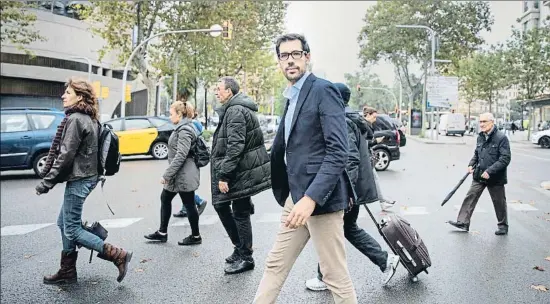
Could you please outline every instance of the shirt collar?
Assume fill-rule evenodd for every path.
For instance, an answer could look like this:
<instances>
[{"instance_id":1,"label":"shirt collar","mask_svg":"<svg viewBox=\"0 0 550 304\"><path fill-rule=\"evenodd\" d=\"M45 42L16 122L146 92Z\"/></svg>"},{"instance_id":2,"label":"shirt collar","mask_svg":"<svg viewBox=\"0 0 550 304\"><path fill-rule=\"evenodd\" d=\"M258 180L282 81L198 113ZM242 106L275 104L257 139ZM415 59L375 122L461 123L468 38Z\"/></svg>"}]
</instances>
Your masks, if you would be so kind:
<instances>
[{"instance_id":1,"label":"shirt collar","mask_svg":"<svg viewBox=\"0 0 550 304\"><path fill-rule=\"evenodd\" d=\"M283 96L288 99L290 99L295 96L295 94L299 93L305 81L309 76L312 72L306 71L302 77L293 85L291 86L287 86L283 92Z\"/></svg>"}]
</instances>

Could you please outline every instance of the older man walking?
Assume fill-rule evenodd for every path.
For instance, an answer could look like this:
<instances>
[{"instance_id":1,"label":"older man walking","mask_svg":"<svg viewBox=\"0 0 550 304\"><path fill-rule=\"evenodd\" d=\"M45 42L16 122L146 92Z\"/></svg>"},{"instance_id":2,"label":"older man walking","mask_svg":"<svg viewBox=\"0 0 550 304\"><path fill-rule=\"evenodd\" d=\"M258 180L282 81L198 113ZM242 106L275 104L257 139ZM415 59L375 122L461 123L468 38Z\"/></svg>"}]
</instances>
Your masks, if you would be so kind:
<instances>
[{"instance_id":1,"label":"older man walking","mask_svg":"<svg viewBox=\"0 0 550 304\"><path fill-rule=\"evenodd\" d=\"M449 221L448 223L453 226L463 230L468 231L472 214L479 199L485 188L487 188L493 202L498 222L498 230L494 232L497 235L506 235L508 232L507 209L505 191L505 185L507 182L507 168L511 160L511 152L508 138L500 131L496 127L494 123L494 116L490 113L485 113L480 116L479 122L481 131L477 139L477 143L474 155L470 162L467 170L473 175L473 182L464 200L456 221Z\"/></svg>"}]
</instances>

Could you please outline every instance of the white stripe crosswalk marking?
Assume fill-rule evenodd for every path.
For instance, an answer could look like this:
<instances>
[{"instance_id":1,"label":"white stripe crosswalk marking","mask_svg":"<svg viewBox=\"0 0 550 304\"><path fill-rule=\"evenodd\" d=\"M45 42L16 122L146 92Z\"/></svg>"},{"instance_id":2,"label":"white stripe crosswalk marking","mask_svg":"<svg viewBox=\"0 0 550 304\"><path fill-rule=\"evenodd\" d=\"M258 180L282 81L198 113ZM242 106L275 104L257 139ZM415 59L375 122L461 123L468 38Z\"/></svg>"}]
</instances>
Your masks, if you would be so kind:
<instances>
[{"instance_id":1,"label":"white stripe crosswalk marking","mask_svg":"<svg viewBox=\"0 0 550 304\"><path fill-rule=\"evenodd\" d=\"M265 213L261 215L261 217L255 222L262 223L269 223L280 222L281 220L281 213Z\"/></svg>"},{"instance_id":2,"label":"white stripe crosswalk marking","mask_svg":"<svg viewBox=\"0 0 550 304\"><path fill-rule=\"evenodd\" d=\"M516 211L537 211L538 209L534 207L529 204L507 203L508 206Z\"/></svg>"},{"instance_id":3,"label":"white stripe crosswalk marking","mask_svg":"<svg viewBox=\"0 0 550 304\"><path fill-rule=\"evenodd\" d=\"M484 209L476 206L475 210L474 208L474 213L487 213L487 210ZM460 210L461 206L462 205L454 205L455 210Z\"/></svg>"},{"instance_id":4,"label":"white stripe crosswalk marking","mask_svg":"<svg viewBox=\"0 0 550 304\"><path fill-rule=\"evenodd\" d=\"M218 215L201 215L199 221L199 225L211 225L216 224L219 220L219 219ZM183 219L181 219L176 221L175 222L169 226L189 226L189 222L187 218Z\"/></svg>"},{"instance_id":5,"label":"white stripe crosswalk marking","mask_svg":"<svg viewBox=\"0 0 550 304\"><path fill-rule=\"evenodd\" d=\"M124 228L133 224L143 219L144 218L119 218L117 219L108 219L102 220L101 219L100 224L106 228Z\"/></svg>"},{"instance_id":6,"label":"white stripe crosswalk marking","mask_svg":"<svg viewBox=\"0 0 550 304\"><path fill-rule=\"evenodd\" d=\"M0 236L21 235L25 234L47 227L54 224L52 223L46 223L42 224L38 224L20 225L15 225L2 227L1 229Z\"/></svg>"},{"instance_id":7,"label":"white stripe crosswalk marking","mask_svg":"<svg viewBox=\"0 0 550 304\"><path fill-rule=\"evenodd\" d=\"M406 207L404 206L400 208L400 211L402 215L425 215L429 214L426 209L425 207L417 206L408 206Z\"/></svg>"}]
</instances>

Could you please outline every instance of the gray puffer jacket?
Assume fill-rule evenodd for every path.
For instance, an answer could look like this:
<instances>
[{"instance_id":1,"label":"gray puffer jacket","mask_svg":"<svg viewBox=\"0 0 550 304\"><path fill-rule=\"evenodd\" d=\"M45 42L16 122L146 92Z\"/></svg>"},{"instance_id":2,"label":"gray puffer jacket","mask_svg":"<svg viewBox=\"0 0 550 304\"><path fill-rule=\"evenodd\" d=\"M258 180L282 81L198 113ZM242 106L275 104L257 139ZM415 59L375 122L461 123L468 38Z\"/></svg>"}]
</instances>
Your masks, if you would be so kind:
<instances>
[{"instance_id":1,"label":"gray puffer jacket","mask_svg":"<svg viewBox=\"0 0 550 304\"><path fill-rule=\"evenodd\" d=\"M190 192L198 189L200 182L200 172L195 162L191 151L196 144L197 136L196 132L191 124L193 122L187 118L183 118L172 133L168 142L168 160L169 166L162 177L168 182L164 185L164 189L171 192Z\"/></svg>"}]
</instances>

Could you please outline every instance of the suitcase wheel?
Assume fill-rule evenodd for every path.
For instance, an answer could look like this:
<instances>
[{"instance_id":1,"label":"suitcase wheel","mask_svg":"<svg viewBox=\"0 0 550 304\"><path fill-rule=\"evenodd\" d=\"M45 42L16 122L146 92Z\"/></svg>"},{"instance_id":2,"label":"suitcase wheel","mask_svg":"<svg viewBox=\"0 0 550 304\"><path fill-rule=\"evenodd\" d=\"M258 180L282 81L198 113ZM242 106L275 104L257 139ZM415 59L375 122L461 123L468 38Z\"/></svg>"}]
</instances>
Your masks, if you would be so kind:
<instances>
[{"instance_id":1,"label":"suitcase wheel","mask_svg":"<svg viewBox=\"0 0 550 304\"><path fill-rule=\"evenodd\" d=\"M411 282L415 283L418 282L418 277L416 276L411 276L410 278Z\"/></svg>"}]
</instances>

